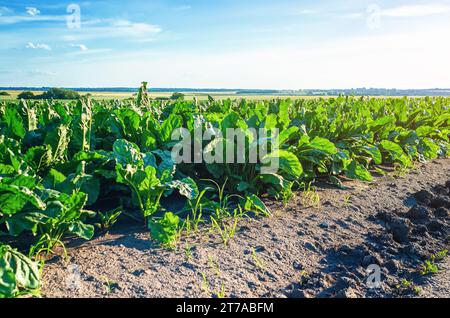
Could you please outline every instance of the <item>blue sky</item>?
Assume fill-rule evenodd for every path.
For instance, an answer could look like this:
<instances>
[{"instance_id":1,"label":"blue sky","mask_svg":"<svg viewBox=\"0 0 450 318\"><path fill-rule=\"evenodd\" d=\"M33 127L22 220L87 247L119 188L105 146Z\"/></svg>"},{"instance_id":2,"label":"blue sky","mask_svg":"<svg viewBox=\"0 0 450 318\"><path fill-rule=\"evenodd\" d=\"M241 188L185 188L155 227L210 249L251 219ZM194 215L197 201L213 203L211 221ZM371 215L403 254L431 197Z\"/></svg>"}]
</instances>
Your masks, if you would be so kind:
<instances>
[{"instance_id":1,"label":"blue sky","mask_svg":"<svg viewBox=\"0 0 450 318\"><path fill-rule=\"evenodd\" d=\"M71 2L47 0L37 1L0 1L0 86L134 87L144 80L149 81L153 87L240 88L271 88L286 89L319 88L380 87L413 88L450 87L448 57L450 53L450 0L369 1L361 0L306 1L296 0L167 0L91 1ZM78 7L80 11L79 21L76 14Z\"/></svg>"}]
</instances>

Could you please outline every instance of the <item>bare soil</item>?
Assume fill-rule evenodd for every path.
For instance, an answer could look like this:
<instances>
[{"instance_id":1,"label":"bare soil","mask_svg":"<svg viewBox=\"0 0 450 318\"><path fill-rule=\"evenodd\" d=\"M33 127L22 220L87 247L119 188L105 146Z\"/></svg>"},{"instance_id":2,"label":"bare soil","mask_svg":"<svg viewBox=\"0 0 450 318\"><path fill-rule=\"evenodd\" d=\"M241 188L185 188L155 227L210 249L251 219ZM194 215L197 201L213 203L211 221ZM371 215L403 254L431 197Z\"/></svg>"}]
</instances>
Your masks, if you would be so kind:
<instances>
[{"instance_id":1,"label":"bare soil","mask_svg":"<svg viewBox=\"0 0 450 318\"><path fill-rule=\"evenodd\" d=\"M433 275L420 275L420 265L434 254L449 248L450 219L449 215L450 159L441 159L422 165L402 176L394 172L378 178L371 184L351 181L344 182L346 189L336 189L323 184L317 185L317 192L320 196L320 206L307 208L300 192L286 207L280 202L267 202L274 215L269 218L251 218L240 221L236 236L225 246L218 235L208 234L207 229L196 235L182 240L175 251L159 248L142 225L118 224L109 232L89 242L71 242L69 250L70 260L65 261L59 257L50 260L44 270L42 294L46 297L216 297L220 295L228 297L347 297L450 297L450 261L448 256L438 262L439 272ZM368 286L367 282L379 282L372 279L377 272L377 265L380 271L380 283ZM398 285L403 278L411 282L412 286Z\"/></svg>"}]
</instances>

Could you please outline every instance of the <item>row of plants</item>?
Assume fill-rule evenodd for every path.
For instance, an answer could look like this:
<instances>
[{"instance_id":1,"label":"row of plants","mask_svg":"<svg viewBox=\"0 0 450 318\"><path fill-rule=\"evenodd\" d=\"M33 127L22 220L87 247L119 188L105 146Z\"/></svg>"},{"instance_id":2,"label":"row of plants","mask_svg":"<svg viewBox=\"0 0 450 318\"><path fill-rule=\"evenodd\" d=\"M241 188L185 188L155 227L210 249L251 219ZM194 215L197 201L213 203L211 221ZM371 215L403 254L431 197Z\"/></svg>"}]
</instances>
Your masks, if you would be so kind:
<instances>
[{"instance_id":1,"label":"row of plants","mask_svg":"<svg viewBox=\"0 0 450 318\"><path fill-rule=\"evenodd\" d=\"M449 155L450 114L448 98L380 99L341 97L332 99L251 101L243 100L171 101L149 100L144 86L134 101L95 101L85 98L69 102L50 100L7 102L0 103L0 242L0 297L13 297L29 293L36 294L39 289L39 272L45 258L58 246L64 247L64 239L74 237L91 240L96 230L108 229L120 217L129 217L141 221L149 230L153 238L168 246L172 245L183 231L189 231L205 222L212 224L225 239L234 230L221 221L233 216L252 213L266 215L270 213L260 198L267 196L287 201L300 184L308 183L320 178L340 187L342 177L371 181L373 173L379 171L379 166L388 164L411 167L415 161L425 161ZM249 151L254 147L259 147L266 141L279 143L280 148L266 155L278 157L280 168L277 173L263 174L263 162L254 163L247 157L237 163L174 163L171 152L175 144L171 135L179 128L187 128L194 142L201 143L206 155L220 142L226 147L230 140L217 138L209 141L195 139L195 129L200 126L205 130L216 129L225 132L229 128L279 129L279 136L256 137L246 134L245 143L239 145ZM165 198L173 198L182 204L177 208L167 204Z\"/></svg>"}]
</instances>

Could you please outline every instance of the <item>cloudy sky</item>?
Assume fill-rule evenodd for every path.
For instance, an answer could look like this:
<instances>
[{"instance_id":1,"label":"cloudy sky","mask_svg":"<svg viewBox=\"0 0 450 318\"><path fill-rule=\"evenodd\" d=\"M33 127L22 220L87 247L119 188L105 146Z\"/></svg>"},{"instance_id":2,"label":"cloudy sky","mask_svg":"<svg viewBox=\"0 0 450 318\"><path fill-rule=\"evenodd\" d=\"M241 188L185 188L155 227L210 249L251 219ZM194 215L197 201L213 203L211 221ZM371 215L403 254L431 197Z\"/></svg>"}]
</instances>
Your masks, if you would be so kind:
<instances>
[{"instance_id":1,"label":"cloudy sky","mask_svg":"<svg viewBox=\"0 0 450 318\"><path fill-rule=\"evenodd\" d=\"M271 88L282 89L371 87L420 88L450 88L450 0L388 0L320 0L147 0L70 2L49 0L30 1L24 0L0 1L0 86L127 87L137 87L142 80L149 81L153 87L232 88Z\"/></svg>"}]
</instances>

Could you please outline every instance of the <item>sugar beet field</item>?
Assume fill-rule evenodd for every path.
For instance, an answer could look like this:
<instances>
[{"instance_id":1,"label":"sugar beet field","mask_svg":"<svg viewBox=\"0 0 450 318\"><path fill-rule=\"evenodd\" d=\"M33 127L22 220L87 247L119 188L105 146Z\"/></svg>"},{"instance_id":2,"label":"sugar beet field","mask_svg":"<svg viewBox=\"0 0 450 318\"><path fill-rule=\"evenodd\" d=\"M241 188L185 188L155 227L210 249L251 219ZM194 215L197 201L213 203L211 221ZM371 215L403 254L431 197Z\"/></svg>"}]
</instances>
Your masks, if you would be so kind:
<instances>
[{"instance_id":1,"label":"sugar beet field","mask_svg":"<svg viewBox=\"0 0 450 318\"><path fill-rule=\"evenodd\" d=\"M220 100L152 100L143 88L135 100L91 100L87 97L72 101L38 100L0 101L0 297L355 297L423 297L450 296L448 261L450 190L450 98L396 98L340 97L324 99ZM179 162L174 158L174 149L186 160ZM232 160L206 160L224 158L231 150ZM181 138L190 141L180 147ZM240 136L230 136L231 129ZM250 132L271 132L263 135Z\"/></svg>"}]
</instances>

